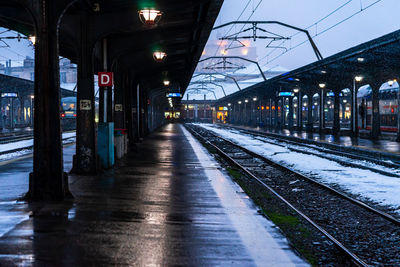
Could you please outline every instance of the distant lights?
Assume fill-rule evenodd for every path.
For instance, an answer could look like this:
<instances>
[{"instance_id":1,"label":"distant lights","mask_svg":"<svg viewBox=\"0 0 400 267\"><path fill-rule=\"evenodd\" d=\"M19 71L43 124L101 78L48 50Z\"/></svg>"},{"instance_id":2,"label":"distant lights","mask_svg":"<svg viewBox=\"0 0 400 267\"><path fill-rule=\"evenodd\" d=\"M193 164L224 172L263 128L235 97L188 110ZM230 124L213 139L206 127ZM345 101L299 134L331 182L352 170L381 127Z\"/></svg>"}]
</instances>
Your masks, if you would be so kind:
<instances>
[{"instance_id":1,"label":"distant lights","mask_svg":"<svg viewBox=\"0 0 400 267\"><path fill-rule=\"evenodd\" d=\"M161 51L156 51L153 53L153 57L155 61L160 62L161 62L166 58L167 54L165 52Z\"/></svg>"},{"instance_id":2,"label":"distant lights","mask_svg":"<svg viewBox=\"0 0 400 267\"><path fill-rule=\"evenodd\" d=\"M31 36L28 37L28 39L34 46L36 43L36 36L31 35Z\"/></svg>"},{"instance_id":3,"label":"distant lights","mask_svg":"<svg viewBox=\"0 0 400 267\"><path fill-rule=\"evenodd\" d=\"M322 90L323 89L326 87L326 84L324 83L320 83L319 86Z\"/></svg>"},{"instance_id":4,"label":"distant lights","mask_svg":"<svg viewBox=\"0 0 400 267\"><path fill-rule=\"evenodd\" d=\"M248 103L248 99L245 99L245 103Z\"/></svg>"},{"instance_id":5,"label":"distant lights","mask_svg":"<svg viewBox=\"0 0 400 267\"><path fill-rule=\"evenodd\" d=\"M238 101L238 104L241 105L242 103L242 101Z\"/></svg>"},{"instance_id":6,"label":"distant lights","mask_svg":"<svg viewBox=\"0 0 400 267\"><path fill-rule=\"evenodd\" d=\"M231 105L231 103L226 104L230 107Z\"/></svg>"},{"instance_id":7,"label":"distant lights","mask_svg":"<svg viewBox=\"0 0 400 267\"><path fill-rule=\"evenodd\" d=\"M169 86L170 85L170 81L168 80L164 80L163 82L164 86Z\"/></svg>"},{"instance_id":8,"label":"distant lights","mask_svg":"<svg viewBox=\"0 0 400 267\"><path fill-rule=\"evenodd\" d=\"M158 11L159 10L148 9L144 9L139 11L139 17L140 19L143 24L149 26L153 26L157 24L160 20L162 16L162 12Z\"/></svg>"},{"instance_id":9,"label":"distant lights","mask_svg":"<svg viewBox=\"0 0 400 267\"><path fill-rule=\"evenodd\" d=\"M295 93L297 93L301 90L298 88L294 88L293 91Z\"/></svg>"},{"instance_id":10,"label":"distant lights","mask_svg":"<svg viewBox=\"0 0 400 267\"><path fill-rule=\"evenodd\" d=\"M326 74L328 72L326 70L322 70L321 72L322 74Z\"/></svg>"},{"instance_id":11,"label":"distant lights","mask_svg":"<svg viewBox=\"0 0 400 267\"><path fill-rule=\"evenodd\" d=\"M398 81L396 80L390 80L389 82L388 80L388 85L391 86L393 86L394 83Z\"/></svg>"},{"instance_id":12,"label":"distant lights","mask_svg":"<svg viewBox=\"0 0 400 267\"><path fill-rule=\"evenodd\" d=\"M255 98L254 96L253 101L257 101L258 100L256 96Z\"/></svg>"},{"instance_id":13,"label":"distant lights","mask_svg":"<svg viewBox=\"0 0 400 267\"><path fill-rule=\"evenodd\" d=\"M356 82L361 82L363 79L363 77L361 76L356 76L355 79Z\"/></svg>"},{"instance_id":14,"label":"distant lights","mask_svg":"<svg viewBox=\"0 0 400 267\"><path fill-rule=\"evenodd\" d=\"M358 60L357 61L361 63L365 61L365 58L360 57L356 59Z\"/></svg>"}]
</instances>

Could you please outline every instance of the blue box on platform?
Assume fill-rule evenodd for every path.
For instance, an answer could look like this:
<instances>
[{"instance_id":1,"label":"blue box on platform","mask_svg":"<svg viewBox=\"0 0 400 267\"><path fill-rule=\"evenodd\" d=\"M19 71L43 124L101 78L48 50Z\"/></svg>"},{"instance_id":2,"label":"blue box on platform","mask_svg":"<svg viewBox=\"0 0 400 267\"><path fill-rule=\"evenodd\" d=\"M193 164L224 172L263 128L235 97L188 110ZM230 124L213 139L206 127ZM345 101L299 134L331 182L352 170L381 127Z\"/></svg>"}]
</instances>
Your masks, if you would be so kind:
<instances>
[{"instance_id":1,"label":"blue box on platform","mask_svg":"<svg viewBox=\"0 0 400 267\"><path fill-rule=\"evenodd\" d=\"M110 122L106 123L99 123L98 128L98 153L101 160L102 166L105 168L110 168L114 165L115 161L114 156L114 123Z\"/></svg>"}]
</instances>

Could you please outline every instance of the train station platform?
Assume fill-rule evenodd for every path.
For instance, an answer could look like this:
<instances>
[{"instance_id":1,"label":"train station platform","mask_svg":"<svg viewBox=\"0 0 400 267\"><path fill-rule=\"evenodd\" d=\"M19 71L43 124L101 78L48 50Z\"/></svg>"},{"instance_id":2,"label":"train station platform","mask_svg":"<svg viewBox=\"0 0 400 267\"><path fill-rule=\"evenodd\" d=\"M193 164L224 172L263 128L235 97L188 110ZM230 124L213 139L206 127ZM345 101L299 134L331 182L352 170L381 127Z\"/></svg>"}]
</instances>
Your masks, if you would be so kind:
<instances>
[{"instance_id":1,"label":"train station platform","mask_svg":"<svg viewBox=\"0 0 400 267\"><path fill-rule=\"evenodd\" d=\"M29 157L0 166L5 172L0 172L0 181L9 179L3 176L15 172L18 178L8 182L9 187L0 187L1 191L10 191L6 194L0 191L0 210L2 218L19 216L14 225L0 225L0 266L125 266L259 266L309 266L290 247L288 243L273 224L257 212L257 208L196 139L180 124L168 124L138 144L137 149L118 162L115 168L96 176L70 176L70 189L75 198L69 201L28 204L15 201L15 190L20 193L27 184L29 168L27 164ZM69 167L74 147L68 147L64 149L65 165Z\"/></svg>"},{"instance_id":2,"label":"train station platform","mask_svg":"<svg viewBox=\"0 0 400 267\"><path fill-rule=\"evenodd\" d=\"M393 141L380 139L379 140L375 140L363 138L357 138L350 136L344 135L336 136L329 134L310 133L303 131L290 131L286 129L282 130L271 130L263 128L258 127L240 126L235 125L227 124L229 126L257 132L270 134L272 136L277 135L275 136L285 137L289 138L293 140L314 142L313 143L331 144L343 147L353 148L357 148L361 150L365 150L392 155L395 157L400 157L400 142Z\"/></svg>"}]
</instances>

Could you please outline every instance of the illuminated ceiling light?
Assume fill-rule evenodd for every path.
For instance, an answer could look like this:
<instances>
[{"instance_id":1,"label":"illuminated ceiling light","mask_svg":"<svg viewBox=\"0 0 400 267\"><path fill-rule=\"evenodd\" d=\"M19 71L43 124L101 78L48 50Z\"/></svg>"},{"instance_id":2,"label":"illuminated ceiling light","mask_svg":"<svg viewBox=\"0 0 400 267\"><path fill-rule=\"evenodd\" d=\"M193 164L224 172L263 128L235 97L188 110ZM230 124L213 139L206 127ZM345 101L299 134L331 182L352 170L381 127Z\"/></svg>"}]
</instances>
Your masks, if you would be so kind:
<instances>
[{"instance_id":1,"label":"illuminated ceiling light","mask_svg":"<svg viewBox=\"0 0 400 267\"><path fill-rule=\"evenodd\" d=\"M355 81L360 82L364 79L363 78L362 76L356 76L355 79Z\"/></svg>"},{"instance_id":2,"label":"illuminated ceiling light","mask_svg":"<svg viewBox=\"0 0 400 267\"><path fill-rule=\"evenodd\" d=\"M242 101L238 101L239 106L241 103L242 105Z\"/></svg>"},{"instance_id":3,"label":"illuminated ceiling light","mask_svg":"<svg viewBox=\"0 0 400 267\"><path fill-rule=\"evenodd\" d=\"M389 81L388 82L389 86L393 86L394 83L398 81L394 80L391 80Z\"/></svg>"},{"instance_id":4,"label":"illuminated ceiling light","mask_svg":"<svg viewBox=\"0 0 400 267\"><path fill-rule=\"evenodd\" d=\"M328 72L324 70L321 71L322 74L326 74Z\"/></svg>"},{"instance_id":5,"label":"illuminated ceiling light","mask_svg":"<svg viewBox=\"0 0 400 267\"><path fill-rule=\"evenodd\" d=\"M231 106L231 103L228 103L228 106Z\"/></svg>"},{"instance_id":6,"label":"illuminated ceiling light","mask_svg":"<svg viewBox=\"0 0 400 267\"><path fill-rule=\"evenodd\" d=\"M170 85L170 81L168 80L164 80L163 82L164 86L169 86Z\"/></svg>"},{"instance_id":7,"label":"illuminated ceiling light","mask_svg":"<svg viewBox=\"0 0 400 267\"><path fill-rule=\"evenodd\" d=\"M294 88L293 91L295 93L297 93L301 90L298 88Z\"/></svg>"},{"instance_id":8,"label":"illuminated ceiling light","mask_svg":"<svg viewBox=\"0 0 400 267\"><path fill-rule=\"evenodd\" d=\"M162 14L160 11L151 9L144 9L139 11L139 17L142 23L149 26L152 26L156 24L160 21Z\"/></svg>"},{"instance_id":9,"label":"illuminated ceiling light","mask_svg":"<svg viewBox=\"0 0 400 267\"><path fill-rule=\"evenodd\" d=\"M31 35L31 36L28 37L28 39L34 46L36 43L36 36Z\"/></svg>"},{"instance_id":10,"label":"illuminated ceiling light","mask_svg":"<svg viewBox=\"0 0 400 267\"><path fill-rule=\"evenodd\" d=\"M360 62L360 63L365 61L365 58L360 57L356 59L358 60L356 61Z\"/></svg>"},{"instance_id":11,"label":"illuminated ceiling light","mask_svg":"<svg viewBox=\"0 0 400 267\"><path fill-rule=\"evenodd\" d=\"M155 61L160 62L162 62L164 60L167 55L165 52L159 51L157 51L153 53L153 57Z\"/></svg>"},{"instance_id":12,"label":"illuminated ceiling light","mask_svg":"<svg viewBox=\"0 0 400 267\"><path fill-rule=\"evenodd\" d=\"M248 99L245 99L245 103L248 103Z\"/></svg>"},{"instance_id":13,"label":"illuminated ceiling light","mask_svg":"<svg viewBox=\"0 0 400 267\"><path fill-rule=\"evenodd\" d=\"M326 86L326 84L324 83L320 83L319 86L321 89L325 88Z\"/></svg>"},{"instance_id":14,"label":"illuminated ceiling light","mask_svg":"<svg viewBox=\"0 0 400 267\"><path fill-rule=\"evenodd\" d=\"M257 97L255 97L254 96L253 101L257 101Z\"/></svg>"}]
</instances>

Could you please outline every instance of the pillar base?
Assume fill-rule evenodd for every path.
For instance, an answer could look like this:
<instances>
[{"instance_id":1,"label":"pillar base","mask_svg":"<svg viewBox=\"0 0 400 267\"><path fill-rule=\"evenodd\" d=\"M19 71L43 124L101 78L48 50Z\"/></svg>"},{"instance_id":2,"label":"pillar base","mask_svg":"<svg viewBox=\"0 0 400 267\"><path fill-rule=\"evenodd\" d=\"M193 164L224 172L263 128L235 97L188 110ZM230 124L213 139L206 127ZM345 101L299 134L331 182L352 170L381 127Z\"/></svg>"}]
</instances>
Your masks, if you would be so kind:
<instances>
[{"instance_id":1,"label":"pillar base","mask_svg":"<svg viewBox=\"0 0 400 267\"><path fill-rule=\"evenodd\" d=\"M84 168L78 164L77 157L76 153L74 156L73 154L73 166L70 172L68 173L73 174L87 176L92 176L96 175L100 172L101 168L100 164L99 163L98 155L96 155L96 159L97 159L96 163L97 163L94 167L90 168Z\"/></svg>"},{"instance_id":2,"label":"pillar base","mask_svg":"<svg viewBox=\"0 0 400 267\"><path fill-rule=\"evenodd\" d=\"M29 190L21 199L21 200L30 202L46 200L57 201L62 201L68 199L72 199L74 198L72 194L69 189L68 178L68 174L65 172L63 172L63 178L62 176L64 186L63 191L61 194L50 194L46 192L35 192L34 179L35 181L34 177L35 173L33 172L29 174Z\"/></svg>"}]
</instances>

